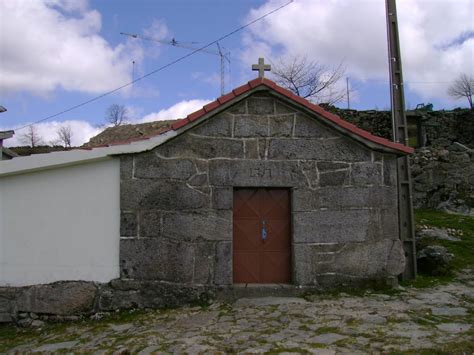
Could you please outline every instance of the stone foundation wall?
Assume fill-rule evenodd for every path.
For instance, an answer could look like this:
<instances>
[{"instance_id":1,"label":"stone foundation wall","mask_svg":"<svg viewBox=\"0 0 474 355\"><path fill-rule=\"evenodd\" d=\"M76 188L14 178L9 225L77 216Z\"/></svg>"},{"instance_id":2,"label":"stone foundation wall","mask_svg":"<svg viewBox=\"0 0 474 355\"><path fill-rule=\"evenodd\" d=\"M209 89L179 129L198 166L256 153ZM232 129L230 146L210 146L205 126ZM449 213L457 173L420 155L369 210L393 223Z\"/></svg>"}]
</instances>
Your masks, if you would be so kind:
<instances>
[{"instance_id":1,"label":"stone foundation wall","mask_svg":"<svg viewBox=\"0 0 474 355\"><path fill-rule=\"evenodd\" d=\"M64 281L40 285L21 287L0 287L0 323L7 322L17 322L21 325L28 326L34 319L47 320L60 320L75 319L74 317L94 314L100 312L112 312L120 309L157 308L172 307L192 303L204 303L209 299L215 297L215 289L202 286L193 286L176 283L171 283L156 281L143 281L121 280L117 279L106 284L80 281Z\"/></svg>"},{"instance_id":2,"label":"stone foundation wall","mask_svg":"<svg viewBox=\"0 0 474 355\"><path fill-rule=\"evenodd\" d=\"M292 243L293 283L297 285L340 285L343 280L384 278L398 274L404 269L404 256L398 236L397 199L395 180L395 156L373 152L305 114L264 93L257 93L187 132L149 152L121 157L121 209L122 213L120 251L121 278L125 279L169 281L193 285L219 286L232 284L232 217L233 189L237 187L274 187L291 189L293 238Z\"/></svg>"},{"instance_id":3,"label":"stone foundation wall","mask_svg":"<svg viewBox=\"0 0 474 355\"><path fill-rule=\"evenodd\" d=\"M281 296L300 297L309 293L326 291L333 286L303 287L283 287L279 286L249 287L191 285L159 281L127 280L115 279L108 283L100 283L80 281L64 281L47 284L21 287L0 287L0 324L13 322L23 327L34 326L40 326L45 321L72 321L87 317L98 319L102 314L127 309L166 308L187 305L204 305L215 299L227 302L231 302L242 297ZM389 277L385 279L379 279L374 283L362 278L339 279L339 287L392 287L398 284L396 277Z\"/></svg>"}]
</instances>

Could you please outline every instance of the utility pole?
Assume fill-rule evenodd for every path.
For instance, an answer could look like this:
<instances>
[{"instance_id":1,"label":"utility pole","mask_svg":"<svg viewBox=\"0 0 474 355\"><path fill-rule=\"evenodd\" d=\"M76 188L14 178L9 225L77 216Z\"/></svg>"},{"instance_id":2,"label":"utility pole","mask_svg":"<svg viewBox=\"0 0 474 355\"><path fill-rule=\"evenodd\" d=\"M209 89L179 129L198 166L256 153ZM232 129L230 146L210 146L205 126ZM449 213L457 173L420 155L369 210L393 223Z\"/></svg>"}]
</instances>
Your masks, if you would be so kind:
<instances>
[{"instance_id":1,"label":"utility pole","mask_svg":"<svg viewBox=\"0 0 474 355\"><path fill-rule=\"evenodd\" d=\"M386 7L387 29L390 76L390 86L393 130L393 140L404 145L408 145L408 139L407 122L405 112L404 89L398 27L396 7L396 0L386 0ZM409 161L409 157L405 155L397 160L398 207L399 215L399 236L403 244L406 258L406 266L404 271L401 276L402 279L412 279L416 278L417 273L414 217L413 210L411 176Z\"/></svg>"},{"instance_id":2,"label":"utility pole","mask_svg":"<svg viewBox=\"0 0 474 355\"><path fill-rule=\"evenodd\" d=\"M131 91L133 91L133 87L135 79L135 60L132 60L132 82Z\"/></svg>"},{"instance_id":3,"label":"utility pole","mask_svg":"<svg viewBox=\"0 0 474 355\"><path fill-rule=\"evenodd\" d=\"M225 64L224 60L225 56L222 51L219 42L216 43L220 57L220 66L221 84L221 96L223 96L225 92Z\"/></svg>"}]
</instances>

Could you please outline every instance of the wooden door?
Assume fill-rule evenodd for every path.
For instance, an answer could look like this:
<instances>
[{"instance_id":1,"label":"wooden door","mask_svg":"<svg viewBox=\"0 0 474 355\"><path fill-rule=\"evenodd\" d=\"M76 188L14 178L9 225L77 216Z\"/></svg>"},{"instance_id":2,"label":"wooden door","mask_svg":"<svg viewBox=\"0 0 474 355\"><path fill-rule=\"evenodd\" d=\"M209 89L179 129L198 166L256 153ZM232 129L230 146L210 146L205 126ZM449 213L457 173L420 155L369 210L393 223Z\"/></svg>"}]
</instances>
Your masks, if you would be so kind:
<instances>
[{"instance_id":1,"label":"wooden door","mask_svg":"<svg viewBox=\"0 0 474 355\"><path fill-rule=\"evenodd\" d=\"M257 189L239 189L234 191L233 220L233 277L234 283L291 283L291 245L290 202L289 190L283 189L271 189L259 188Z\"/></svg>"}]
</instances>

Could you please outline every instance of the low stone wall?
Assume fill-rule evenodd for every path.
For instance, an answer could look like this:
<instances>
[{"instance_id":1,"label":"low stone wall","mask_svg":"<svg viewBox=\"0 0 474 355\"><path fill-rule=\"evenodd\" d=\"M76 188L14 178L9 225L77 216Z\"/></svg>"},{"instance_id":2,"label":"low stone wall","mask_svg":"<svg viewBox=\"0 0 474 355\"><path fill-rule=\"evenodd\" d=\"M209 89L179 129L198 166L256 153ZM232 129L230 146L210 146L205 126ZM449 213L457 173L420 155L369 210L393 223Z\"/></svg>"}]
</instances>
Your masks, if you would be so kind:
<instances>
[{"instance_id":1,"label":"low stone wall","mask_svg":"<svg viewBox=\"0 0 474 355\"><path fill-rule=\"evenodd\" d=\"M457 109L450 111L441 110L437 111L431 111L411 110L407 111L407 116L408 120L418 120L420 124L422 140L425 146L446 147L455 142L458 142L471 148L474 148L474 110L464 109ZM392 139L392 120L390 111L367 110L363 111L341 109L331 106L323 106L328 110L338 115L342 118L374 134L388 139Z\"/></svg>"},{"instance_id":2,"label":"low stone wall","mask_svg":"<svg viewBox=\"0 0 474 355\"><path fill-rule=\"evenodd\" d=\"M139 281L117 279L105 284L81 281L64 281L47 284L21 287L0 287L0 322L22 321L21 325L26 325L34 319L49 320L59 320L68 319L72 316L88 315L100 312L108 312L121 309L173 307L191 303L202 303L215 296L216 290L204 286L179 284L160 281Z\"/></svg>"},{"instance_id":3,"label":"low stone wall","mask_svg":"<svg viewBox=\"0 0 474 355\"><path fill-rule=\"evenodd\" d=\"M428 208L443 209L463 213L471 213L474 206L474 110L462 109L449 111L444 110L427 112L419 111L407 111L407 117L419 120L421 130L420 135L425 146L417 149L411 158L414 199L414 207L419 208ZM346 120L376 135L391 139L392 130L391 113L387 111L378 111L374 110L362 111L340 109L333 107L325 107Z\"/></svg>"},{"instance_id":4,"label":"low stone wall","mask_svg":"<svg viewBox=\"0 0 474 355\"><path fill-rule=\"evenodd\" d=\"M414 204L415 208L433 208L444 209L464 213L469 213L469 209L474 207L474 150L468 148L458 144L453 144L446 148L442 147L421 148L412 155L411 159L411 163L413 182Z\"/></svg>"},{"instance_id":5,"label":"low stone wall","mask_svg":"<svg viewBox=\"0 0 474 355\"><path fill-rule=\"evenodd\" d=\"M205 304L214 299L229 302L244 297L276 296L280 297L285 296L300 297L306 294L318 292L323 292L337 288L367 287L388 288L398 286L397 277L390 277L368 280L364 278L345 278L341 276L336 279L329 279L317 287L286 285L265 286L255 285L245 285L215 286L181 284L162 281L145 281L117 279L113 280L108 283L100 283L81 281L63 281L47 284L19 287L0 287L0 323L14 322L24 327L40 325L45 321L57 321L78 320L84 317L92 317L96 314L114 312L118 310L151 308L156 309L174 307L190 304Z\"/></svg>"}]
</instances>

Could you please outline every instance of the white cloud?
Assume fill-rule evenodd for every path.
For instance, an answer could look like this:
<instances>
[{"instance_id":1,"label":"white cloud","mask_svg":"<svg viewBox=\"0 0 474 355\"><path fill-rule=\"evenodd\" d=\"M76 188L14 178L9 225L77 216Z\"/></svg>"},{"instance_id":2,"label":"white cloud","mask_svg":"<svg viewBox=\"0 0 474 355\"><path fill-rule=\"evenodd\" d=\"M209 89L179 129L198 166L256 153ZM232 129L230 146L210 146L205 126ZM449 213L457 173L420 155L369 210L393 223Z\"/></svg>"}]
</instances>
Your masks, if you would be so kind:
<instances>
[{"instance_id":1,"label":"white cloud","mask_svg":"<svg viewBox=\"0 0 474 355\"><path fill-rule=\"evenodd\" d=\"M79 120L68 120L60 122L56 121L39 123L34 125L37 133L45 144L49 145L53 141L57 139L57 130L62 126L70 126L72 133L72 146L80 146L89 141L91 137L95 136L106 128L105 126L100 127L92 125L88 122ZM131 106L126 108L129 109L131 118L130 124L148 122L160 120L168 120L182 118L193 112L199 110L212 100L194 99L179 102L166 109L148 114L141 118L136 118L143 111L140 107ZM12 138L4 141L5 145L11 147L25 145L22 141L22 135L26 133L27 129L18 130ZM0 131L12 129L11 127L0 127Z\"/></svg>"},{"instance_id":2,"label":"white cloud","mask_svg":"<svg viewBox=\"0 0 474 355\"><path fill-rule=\"evenodd\" d=\"M243 37L244 50L241 57L247 67L259 56L265 55L270 61L296 54L305 55L326 65L337 64L343 59L347 66L348 75L359 80L388 80L388 69L386 35L386 25L384 1L298 0L285 8L251 27L250 32ZM446 88L449 82L461 72L474 73L474 37L457 43L456 39L474 29L474 0L404 0L398 2L399 26L404 75L409 88L426 98L437 98L447 101ZM283 3L283 0L269 0L265 4L249 13L249 18L253 19ZM449 46L453 41L458 44Z\"/></svg>"},{"instance_id":3,"label":"white cloud","mask_svg":"<svg viewBox=\"0 0 474 355\"><path fill-rule=\"evenodd\" d=\"M199 99L195 99L191 100L185 100L178 103L166 109L163 109L159 111L148 114L138 121L141 122L148 122L162 120L166 120L182 118L186 117L189 114L200 109L205 105L212 101L211 100Z\"/></svg>"},{"instance_id":4,"label":"white cloud","mask_svg":"<svg viewBox=\"0 0 474 355\"><path fill-rule=\"evenodd\" d=\"M131 60L139 61L143 55L142 49L136 42L131 40L113 47L100 35L101 23L101 16L98 11L89 9L87 0L74 1L60 0L37 0L33 1L19 0L14 1L0 0L0 37L1 41L0 52L0 93L5 94L13 92L25 91L44 96L59 88L69 91L79 91L89 93L101 93L131 81Z\"/></svg>"},{"instance_id":5,"label":"white cloud","mask_svg":"<svg viewBox=\"0 0 474 355\"><path fill-rule=\"evenodd\" d=\"M86 121L76 120L61 121L63 122L54 121L35 124L34 126L39 137L40 137L44 144L48 145L57 139L57 130L63 126L70 126L72 133L72 146L79 146L89 141L90 138L101 132L103 128L92 125ZM5 145L10 147L13 146L21 146L26 144L22 140L22 136L29 131L26 129L15 131L15 135L11 138L4 141ZM8 128L0 128L0 130L8 130Z\"/></svg>"}]
</instances>

